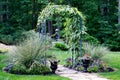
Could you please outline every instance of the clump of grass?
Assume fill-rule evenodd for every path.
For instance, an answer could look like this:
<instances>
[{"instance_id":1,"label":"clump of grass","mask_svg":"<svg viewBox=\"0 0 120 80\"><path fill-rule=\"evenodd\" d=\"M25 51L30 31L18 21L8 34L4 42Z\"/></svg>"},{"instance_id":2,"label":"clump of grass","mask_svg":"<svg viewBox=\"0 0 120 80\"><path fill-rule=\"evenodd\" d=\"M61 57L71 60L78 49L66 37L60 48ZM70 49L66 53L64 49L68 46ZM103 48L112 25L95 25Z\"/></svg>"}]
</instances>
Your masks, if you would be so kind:
<instances>
[{"instance_id":1,"label":"clump of grass","mask_svg":"<svg viewBox=\"0 0 120 80\"><path fill-rule=\"evenodd\" d=\"M90 54L93 60L94 59L101 59L105 54L109 53L109 49L107 47L100 45L95 45L87 43L86 42L83 46L83 48L85 51L85 53L90 53Z\"/></svg>"},{"instance_id":2,"label":"clump of grass","mask_svg":"<svg viewBox=\"0 0 120 80\"><path fill-rule=\"evenodd\" d=\"M43 70L39 68L38 67L45 64L46 63L44 59L45 54L45 50L46 52L49 48L49 44L50 46L49 42L50 42L48 38L47 37L45 42L45 40L43 40L42 36L44 35L40 35L40 37L36 32L35 35L30 37L22 42L22 43L17 46L16 47L16 48L9 53L9 58L11 63L12 61L13 65L13 69L11 69L12 71L10 72L16 73L16 72L21 74L22 73L30 74L35 71L38 71L38 73L36 74L40 74L41 72L45 72L43 71L39 71L37 70ZM38 66L34 66L34 69L30 69L33 68L33 64L35 64ZM22 64L22 67L18 67L16 66L21 66ZM49 71L49 70L47 67L46 69ZM37 65L36 63L37 61ZM45 65L44 67L46 67ZM30 71L31 70L33 71Z\"/></svg>"}]
</instances>

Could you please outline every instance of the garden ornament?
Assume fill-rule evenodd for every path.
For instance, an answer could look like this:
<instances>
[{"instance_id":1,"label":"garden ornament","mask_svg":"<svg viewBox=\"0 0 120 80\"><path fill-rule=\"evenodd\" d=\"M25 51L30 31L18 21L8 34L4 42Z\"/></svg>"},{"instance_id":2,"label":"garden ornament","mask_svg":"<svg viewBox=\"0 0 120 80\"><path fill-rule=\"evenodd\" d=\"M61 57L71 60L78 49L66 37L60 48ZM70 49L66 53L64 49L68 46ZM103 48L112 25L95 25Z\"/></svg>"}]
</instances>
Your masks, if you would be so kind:
<instances>
[{"instance_id":1,"label":"garden ornament","mask_svg":"<svg viewBox=\"0 0 120 80\"><path fill-rule=\"evenodd\" d=\"M59 39L59 29L56 29L55 32L55 40L58 41Z\"/></svg>"},{"instance_id":2,"label":"garden ornament","mask_svg":"<svg viewBox=\"0 0 120 80\"><path fill-rule=\"evenodd\" d=\"M90 55L88 53L86 54L85 54L82 60L83 66L84 68L84 72L87 72L87 68L89 67L91 59Z\"/></svg>"},{"instance_id":3,"label":"garden ornament","mask_svg":"<svg viewBox=\"0 0 120 80\"><path fill-rule=\"evenodd\" d=\"M60 60L55 60L57 61L50 61L50 65L51 63L50 67L52 71L53 75L54 74L58 67L58 62L60 62Z\"/></svg>"}]
</instances>

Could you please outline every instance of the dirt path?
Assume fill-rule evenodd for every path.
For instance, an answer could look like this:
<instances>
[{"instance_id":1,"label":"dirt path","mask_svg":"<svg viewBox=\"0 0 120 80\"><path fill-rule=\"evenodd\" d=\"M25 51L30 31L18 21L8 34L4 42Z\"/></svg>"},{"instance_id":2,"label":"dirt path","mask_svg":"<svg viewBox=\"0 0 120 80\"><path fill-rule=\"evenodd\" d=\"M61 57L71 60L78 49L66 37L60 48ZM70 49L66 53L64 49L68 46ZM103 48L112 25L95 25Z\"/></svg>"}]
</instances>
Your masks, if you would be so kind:
<instances>
[{"instance_id":1,"label":"dirt path","mask_svg":"<svg viewBox=\"0 0 120 80\"><path fill-rule=\"evenodd\" d=\"M15 46L9 45L7 45L0 43L0 48L7 49L10 51L14 48L15 48Z\"/></svg>"},{"instance_id":2,"label":"dirt path","mask_svg":"<svg viewBox=\"0 0 120 80\"><path fill-rule=\"evenodd\" d=\"M94 73L84 73L73 70L67 68L62 66L63 65L59 65L58 68L57 72L56 73L61 76L70 78L72 80L109 80L107 79L106 79L102 77L101 77L98 75Z\"/></svg>"}]
</instances>

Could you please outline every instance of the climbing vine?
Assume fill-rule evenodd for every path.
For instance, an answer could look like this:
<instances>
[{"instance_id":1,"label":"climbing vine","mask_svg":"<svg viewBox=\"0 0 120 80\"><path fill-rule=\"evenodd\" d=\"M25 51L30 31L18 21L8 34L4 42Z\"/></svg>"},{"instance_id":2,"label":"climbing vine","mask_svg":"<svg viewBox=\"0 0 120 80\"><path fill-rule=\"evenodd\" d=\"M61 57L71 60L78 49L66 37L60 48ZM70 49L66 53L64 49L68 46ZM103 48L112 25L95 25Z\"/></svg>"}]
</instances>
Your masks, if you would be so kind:
<instances>
[{"instance_id":1,"label":"climbing vine","mask_svg":"<svg viewBox=\"0 0 120 80\"><path fill-rule=\"evenodd\" d=\"M46 6L40 14L38 18L37 26L40 27L42 26L39 26L47 20L52 20L50 19L58 20L64 28L63 30L64 34L63 34L66 41L72 49L73 45L75 46L73 47L79 49L78 46L79 48L80 36L81 32L80 27L80 19L82 19L82 34L85 34L86 28L84 25L85 18L80 11L77 10L79 9L72 7L71 7L67 5L50 5Z\"/></svg>"}]
</instances>

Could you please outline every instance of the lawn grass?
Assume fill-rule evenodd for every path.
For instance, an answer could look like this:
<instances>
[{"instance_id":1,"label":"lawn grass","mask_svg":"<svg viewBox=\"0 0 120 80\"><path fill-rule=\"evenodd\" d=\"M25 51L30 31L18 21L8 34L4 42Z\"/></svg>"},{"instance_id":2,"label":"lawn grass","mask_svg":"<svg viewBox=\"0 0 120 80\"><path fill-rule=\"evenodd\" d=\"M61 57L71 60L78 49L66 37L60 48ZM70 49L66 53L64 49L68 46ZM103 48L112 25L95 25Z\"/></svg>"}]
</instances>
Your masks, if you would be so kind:
<instances>
[{"instance_id":1,"label":"lawn grass","mask_svg":"<svg viewBox=\"0 0 120 80\"><path fill-rule=\"evenodd\" d=\"M2 69L5 65L6 67L6 63L2 61L6 58L7 58L6 54L0 54L0 80L70 80L70 79L58 76L59 75L17 75L4 72L3 73Z\"/></svg>"},{"instance_id":2,"label":"lawn grass","mask_svg":"<svg viewBox=\"0 0 120 80\"><path fill-rule=\"evenodd\" d=\"M60 60L60 63L58 63L64 65L65 63L65 61L66 59L71 57L71 54L67 51L63 51L57 48L54 47L52 48L46 53L50 54L55 55L58 60Z\"/></svg>"},{"instance_id":3,"label":"lawn grass","mask_svg":"<svg viewBox=\"0 0 120 80\"><path fill-rule=\"evenodd\" d=\"M110 66L116 69L117 70L113 72L101 73L99 74L107 78L114 80L120 80L120 52L111 52L107 54L103 57L103 61L104 59L109 67Z\"/></svg>"}]
</instances>

